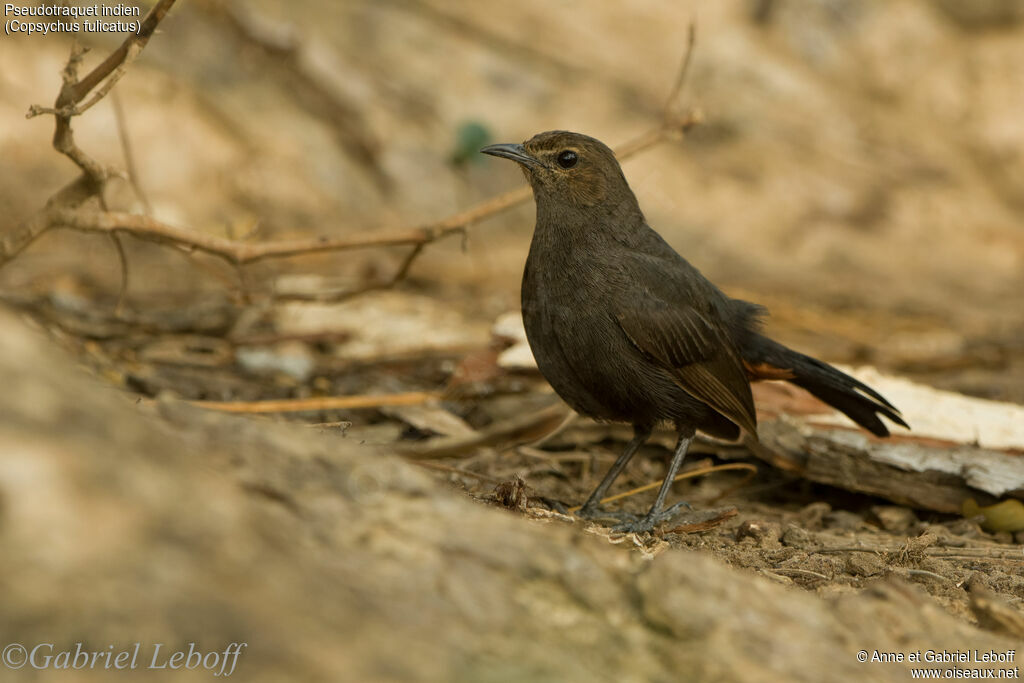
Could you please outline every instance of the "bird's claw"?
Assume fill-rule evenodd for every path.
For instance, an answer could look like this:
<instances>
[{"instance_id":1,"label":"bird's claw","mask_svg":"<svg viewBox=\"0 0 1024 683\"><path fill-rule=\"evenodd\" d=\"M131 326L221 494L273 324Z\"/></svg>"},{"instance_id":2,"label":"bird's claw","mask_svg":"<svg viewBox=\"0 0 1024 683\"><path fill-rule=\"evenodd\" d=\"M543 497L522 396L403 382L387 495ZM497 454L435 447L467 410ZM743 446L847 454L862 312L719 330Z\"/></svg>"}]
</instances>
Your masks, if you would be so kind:
<instances>
[{"instance_id":1,"label":"bird's claw","mask_svg":"<svg viewBox=\"0 0 1024 683\"><path fill-rule=\"evenodd\" d=\"M685 507L687 511L693 512L693 506L686 501L679 501L668 508L661 514L666 515L670 517L678 513L679 509Z\"/></svg>"},{"instance_id":2,"label":"bird's claw","mask_svg":"<svg viewBox=\"0 0 1024 683\"><path fill-rule=\"evenodd\" d=\"M685 501L681 501L658 513L649 513L641 518L634 518L633 520L624 522L613 527L612 531L622 533L637 533L650 532L658 525L671 520L679 514L681 508L685 508L689 511L692 511L692 506Z\"/></svg>"},{"instance_id":3,"label":"bird's claw","mask_svg":"<svg viewBox=\"0 0 1024 683\"><path fill-rule=\"evenodd\" d=\"M612 511L606 510L598 505L585 506L574 513L576 517L596 522L605 521L619 522L621 524L634 522L640 519L639 515L623 511Z\"/></svg>"}]
</instances>

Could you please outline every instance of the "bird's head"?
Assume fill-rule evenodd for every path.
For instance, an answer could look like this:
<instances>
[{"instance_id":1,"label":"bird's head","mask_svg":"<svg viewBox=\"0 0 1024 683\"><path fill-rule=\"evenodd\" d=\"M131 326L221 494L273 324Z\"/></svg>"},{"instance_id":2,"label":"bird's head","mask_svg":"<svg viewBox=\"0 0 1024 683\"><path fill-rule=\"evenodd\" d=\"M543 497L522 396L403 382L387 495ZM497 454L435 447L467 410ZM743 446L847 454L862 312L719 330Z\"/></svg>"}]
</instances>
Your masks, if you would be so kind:
<instances>
[{"instance_id":1,"label":"bird's head","mask_svg":"<svg viewBox=\"0 0 1024 683\"><path fill-rule=\"evenodd\" d=\"M633 197L612 150L597 139L581 134L565 131L549 131L536 135L522 144L497 144L482 148L481 153L509 159L518 163L533 188L538 204L547 201L566 203L578 209L611 202L617 204L624 199Z\"/></svg>"}]
</instances>

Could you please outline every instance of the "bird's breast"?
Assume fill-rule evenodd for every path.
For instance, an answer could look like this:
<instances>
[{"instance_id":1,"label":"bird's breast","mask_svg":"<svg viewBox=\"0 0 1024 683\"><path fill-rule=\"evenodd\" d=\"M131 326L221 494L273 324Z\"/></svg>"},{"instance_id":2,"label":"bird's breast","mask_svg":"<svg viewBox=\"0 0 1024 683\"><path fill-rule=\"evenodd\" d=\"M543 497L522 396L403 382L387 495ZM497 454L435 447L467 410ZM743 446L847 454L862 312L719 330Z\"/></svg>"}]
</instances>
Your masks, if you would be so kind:
<instances>
[{"instance_id":1,"label":"bird's breast","mask_svg":"<svg viewBox=\"0 0 1024 683\"><path fill-rule=\"evenodd\" d=\"M551 268L548 263L539 264L532 257L525 268L522 291L522 307L525 331L539 369L554 389L569 405L582 414L603 419L620 420L632 418L637 403L645 400L629 393L636 385L637 374L645 372L639 353L619 327L610 304L609 278L598 269L577 264L571 268Z\"/></svg>"}]
</instances>

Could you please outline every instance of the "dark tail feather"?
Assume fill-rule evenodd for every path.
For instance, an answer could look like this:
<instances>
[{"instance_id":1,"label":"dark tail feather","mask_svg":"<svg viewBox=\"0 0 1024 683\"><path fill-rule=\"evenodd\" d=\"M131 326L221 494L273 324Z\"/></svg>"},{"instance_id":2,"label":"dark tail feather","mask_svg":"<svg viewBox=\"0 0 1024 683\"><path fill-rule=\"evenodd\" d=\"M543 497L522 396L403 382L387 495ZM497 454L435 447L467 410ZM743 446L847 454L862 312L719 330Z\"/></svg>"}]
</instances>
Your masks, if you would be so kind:
<instances>
[{"instance_id":1,"label":"dark tail feather","mask_svg":"<svg viewBox=\"0 0 1024 683\"><path fill-rule=\"evenodd\" d=\"M791 370L795 376L790 382L806 390L819 399L844 413L856 423L877 436L884 437L889 435L889 430L879 418L879 413L900 426L909 427L902 418L899 410L872 388L826 363L792 350L761 336L757 341L756 362L765 362L776 367Z\"/></svg>"}]
</instances>

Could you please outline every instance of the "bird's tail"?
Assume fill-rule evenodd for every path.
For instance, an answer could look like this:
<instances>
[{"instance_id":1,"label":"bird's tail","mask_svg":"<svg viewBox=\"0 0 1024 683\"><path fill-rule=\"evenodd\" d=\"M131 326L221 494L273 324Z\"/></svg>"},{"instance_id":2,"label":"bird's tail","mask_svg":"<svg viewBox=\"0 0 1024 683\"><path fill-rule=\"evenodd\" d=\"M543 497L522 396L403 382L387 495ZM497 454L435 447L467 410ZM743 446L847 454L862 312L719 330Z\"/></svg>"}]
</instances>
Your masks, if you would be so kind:
<instances>
[{"instance_id":1,"label":"bird's tail","mask_svg":"<svg viewBox=\"0 0 1024 683\"><path fill-rule=\"evenodd\" d=\"M872 388L826 363L792 350L759 334L743 355L751 374L768 379L784 379L806 390L814 396L845 414L859 425L880 437L889 436L889 431L878 415L883 415L898 425L908 427L899 410Z\"/></svg>"}]
</instances>

